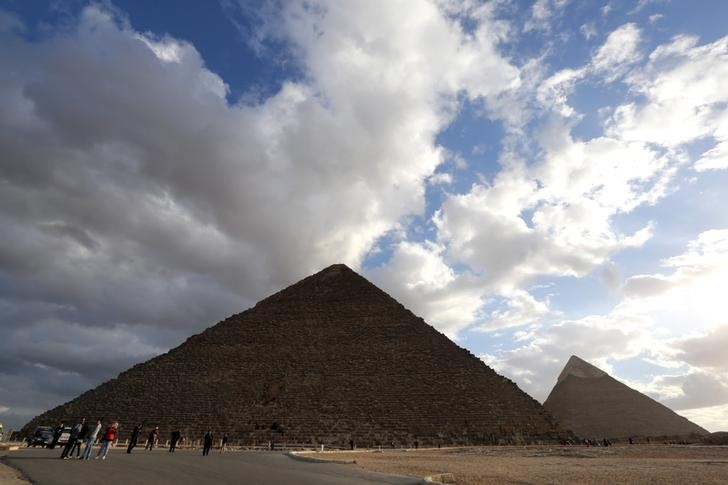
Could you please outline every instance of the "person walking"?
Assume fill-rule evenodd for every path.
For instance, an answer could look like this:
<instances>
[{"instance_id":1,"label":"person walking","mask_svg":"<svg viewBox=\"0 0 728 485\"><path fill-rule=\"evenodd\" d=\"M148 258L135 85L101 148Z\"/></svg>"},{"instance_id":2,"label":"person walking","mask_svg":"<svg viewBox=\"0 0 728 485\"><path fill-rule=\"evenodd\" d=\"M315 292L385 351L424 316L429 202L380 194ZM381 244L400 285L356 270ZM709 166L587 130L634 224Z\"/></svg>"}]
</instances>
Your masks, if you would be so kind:
<instances>
[{"instance_id":1,"label":"person walking","mask_svg":"<svg viewBox=\"0 0 728 485\"><path fill-rule=\"evenodd\" d=\"M78 423L72 428L68 441L65 446L60 457L62 459L68 459L69 452L72 448L76 442L76 440L85 422L85 418L83 416Z\"/></svg>"},{"instance_id":2,"label":"person walking","mask_svg":"<svg viewBox=\"0 0 728 485\"><path fill-rule=\"evenodd\" d=\"M54 433L53 440L49 447L49 449L54 449L58 442L63 431L64 426L63 422L60 422L58 426L55 428Z\"/></svg>"},{"instance_id":3,"label":"person walking","mask_svg":"<svg viewBox=\"0 0 728 485\"><path fill-rule=\"evenodd\" d=\"M209 428L208 430L204 437L203 452L203 456L207 456L209 453L212 446L213 440L213 436L212 432Z\"/></svg>"},{"instance_id":4,"label":"person walking","mask_svg":"<svg viewBox=\"0 0 728 485\"><path fill-rule=\"evenodd\" d=\"M158 432L159 427L155 427L150 433L148 437L148 440L146 444L145 449L146 450L152 451L157 440L159 435L159 430Z\"/></svg>"},{"instance_id":5,"label":"person walking","mask_svg":"<svg viewBox=\"0 0 728 485\"><path fill-rule=\"evenodd\" d=\"M127 450L127 454L130 454L134 447L136 447L138 442L138 438L141 431L142 426L141 424L136 426L135 427L130 438L130 439Z\"/></svg>"},{"instance_id":6,"label":"person walking","mask_svg":"<svg viewBox=\"0 0 728 485\"><path fill-rule=\"evenodd\" d=\"M98 419L94 428L90 430L86 438L86 445L83 453L80 459L87 460L89 459L93 448L94 443L102 427L102 419Z\"/></svg>"},{"instance_id":7,"label":"person walking","mask_svg":"<svg viewBox=\"0 0 728 485\"><path fill-rule=\"evenodd\" d=\"M221 453L226 451L227 449L228 438L227 434L223 434L223 436L221 442Z\"/></svg>"},{"instance_id":8,"label":"person walking","mask_svg":"<svg viewBox=\"0 0 728 485\"><path fill-rule=\"evenodd\" d=\"M175 452L177 443L180 439L181 435L180 431L176 430L171 434L171 438L169 452Z\"/></svg>"},{"instance_id":9,"label":"person walking","mask_svg":"<svg viewBox=\"0 0 728 485\"><path fill-rule=\"evenodd\" d=\"M83 425L73 445L72 446L68 455L69 458L73 458L72 457L74 450L76 451L76 459L80 458L81 448L82 443L84 442L89 432L89 428L88 423L86 423L84 418Z\"/></svg>"},{"instance_id":10,"label":"person walking","mask_svg":"<svg viewBox=\"0 0 728 485\"><path fill-rule=\"evenodd\" d=\"M95 459L102 458L100 459L105 460L107 455L109 446L115 441L117 436L119 423L115 421L111 426L107 428L104 434L101 447L99 450Z\"/></svg>"}]
</instances>

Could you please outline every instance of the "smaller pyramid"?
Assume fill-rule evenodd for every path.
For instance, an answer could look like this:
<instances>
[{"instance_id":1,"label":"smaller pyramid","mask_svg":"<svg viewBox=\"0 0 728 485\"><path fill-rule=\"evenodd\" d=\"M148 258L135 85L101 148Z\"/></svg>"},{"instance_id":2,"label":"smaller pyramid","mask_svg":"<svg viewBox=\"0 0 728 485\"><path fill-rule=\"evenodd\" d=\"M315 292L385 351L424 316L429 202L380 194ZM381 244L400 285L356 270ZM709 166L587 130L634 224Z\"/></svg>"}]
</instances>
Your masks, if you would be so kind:
<instances>
[{"instance_id":1,"label":"smaller pyramid","mask_svg":"<svg viewBox=\"0 0 728 485\"><path fill-rule=\"evenodd\" d=\"M705 435L707 431L658 402L618 381L600 369L576 356L571 356L558 378L556 384L544 403L545 407L564 429L569 429L582 438L606 438L615 439L633 437L674 437L698 434Z\"/></svg>"}]
</instances>

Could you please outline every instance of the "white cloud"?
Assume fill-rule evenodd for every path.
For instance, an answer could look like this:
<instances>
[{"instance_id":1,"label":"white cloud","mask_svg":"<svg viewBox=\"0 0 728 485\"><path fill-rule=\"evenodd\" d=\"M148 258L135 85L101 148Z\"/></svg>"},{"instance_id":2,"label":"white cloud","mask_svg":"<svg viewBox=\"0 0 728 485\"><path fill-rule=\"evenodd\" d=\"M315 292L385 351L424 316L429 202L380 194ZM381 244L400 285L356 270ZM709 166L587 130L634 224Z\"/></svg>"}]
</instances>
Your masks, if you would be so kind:
<instances>
[{"instance_id":1,"label":"white cloud","mask_svg":"<svg viewBox=\"0 0 728 485\"><path fill-rule=\"evenodd\" d=\"M728 141L728 114L725 109L728 98L726 91L721 88L723 79L728 75L728 36L711 43L698 46L696 37L676 36L671 43L659 46L650 54L648 64L642 69L633 71L626 79L633 92L644 97L644 101L623 104L616 109L609 125L609 134L622 139L655 143L670 149L676 149L682 145L701 139L713 138L717 145L708 151L697 161L696 168L700 170L725 168L723 143Z\"/></svg>"},{"instance_id":2,"label":"white cloud","mask_svg":"<svg viewBox=\"0 0 728 485\"><path fill-rule=\"evenodd\" d=\"M541 82L537 89L536 98L542 107L555 112L564 117L578 117L578 113L569 105L569 98L578 83L589 77L596 77L605 82L612 82L623 76L642 57L638 49L641 38L641 32L635 24L628 23L611 32L603 44L598 48L589 62L580 68L566 68L556 72ZM588 38L596 33L583 24L581 31Z\"/></svg>"},{"instance_id":3,"label":"white cloud","mask_svg":"<svg viewBox=\"0 0 728 485\"><path fill-rule=\"evenodd\" d=\"M554 18L560 17L570 0L538 0L531 6L531 11L530 18L525 22L523 30L526 32L533 30L549 31L552 27L551 23Z\"/></svg>"},{"instance_id":4,"label":"white cloud","mask_svg":"<svg viewBox=\"0 0 728 485\"><path fill-rule=\"evenodd\" d=\"M367 275L377 284L386 290L416 314L423 316L425 320L452 338L457 337L458 332L477 319L479 311L483 305L483 286L469 274L456 274L442 259L443 247L430 243L415 243L403 242L397 245L390 261L384 266L368 271Z\"/></svg>"},{"instance_id":5,"label":"white cloud","mask_svg":"<svg viewBox=\"0 0 728 485\"><path fill-rule=\"evenodd\" d=\"M667 162L642 144L626 143L604 137L584 142L572 140L561 126L543 134L548 144L543 161L530 167L504 168L496 177L492 186L476 185L466 194L448 196L435 218L439 238L448 248L448 257L452 260L466 263L480 272L497 288L517 288L539 275L568 276L584 276L603 263L620 248L642 245L650 236L652 229L649 224L634 235L626 236L618 233L611 226L611 217L617 213L631 211L640 204L653 202L664 194L661 182Z\"/></svg>"},{"instance_id":6,"label":"white cloud","mask_svg":"<svg viewBox=\"0 0 728 485\"><path fill-rule=\"evenodd\" d=\"M642 10L648 6L653 4L662 3L671 0L639 0L636 6L630 13L636 13Z\"/></svg>"},{"instance_id":7,"label":"white cloud","mask_svg":"<svg viewBox=\"0 0 728 485\"><path fill-rule=\"evenodd\" d=\"M714 432L721 431L725 431L727 428L725 417L728 413L728 404L713 406L695 409L689 409L681 410L680 414L705 428Z\"/></svg>"},{"instance_id":8,"label":"white cloud","mask_svg":"<svg viewBox=\"0 0 728 485\"><path fill-rule=\"evenodd\" d=\"M571 139L571 122L555 118L545 124L538 139L542 150L538 162L527 164L514 152L504 151L501 157L502 169L490 183L475 184L468 193L449 195L434 218L440 244L446 247L446 258L451 263L464 263L483 277L493 294L505 294L510 290L521 289L537 276L567 276L582 277L606 262L613 255L624 248L641 246L651 237L655 226L650 222L634 234L622 235L613 225L613 216L632 212L641 205L654 204L673 190L670 185L683 159L672 151L666 152L650 145L657 140L647 137L631 137L618 118L623 105L609 122L607 135L584 141ZM638 92L664 98L670 91L657 81L638 86L637 79L674 79L675 67L686 63L678 58L686 53L701 62L723 48L721 42L697 48L694 40L678 39L655 50L644 68L637 67L641 34L636 25L626 24L613 32L585 67L559 71L535 86L528 81L522 87L532 88L541 106L564 117L578 117L567 103L575 83L588 76L599 75L610 81L616 72L622 74L631 69L627 82ZM657 291L664 283L659 276L634 276L624 290ZM687 97L715 100L711 82L706 92L699 95L687 89ZM627 316L631 310L627 299L620 309ZM711 132L717 138L723 135L722 125ZM713 295L709 288L701 288L704 295ZM493 315L494 322L500 322L499 315ZM520 90L520 95L527 95L528 91ZM681 117L669 116L671 121Z\"/></svg>"},{"instance_id":9,"label":"white cloud","mask_svg":"<svg viewBox=\"0 0 728 485\"><path fill-rule=\"evenodd\" d=\"M728 137L721 137L722 141L718 143L712 148L703 153L695 163L695 169L700 172L708 170L715 170L728 169Z\"/></svg>"},{"instance_id":10,"label":"white cloud","mask_svg":"<svg viewBox=\"0 0 728 485\"><path fill-rule=\"evenodd\" d=\"M579 30L586 40L590 40L596 36L598 32L594 23L586 23L581 25Z\"/></svg>"},{"instance_id":11,"label":"white cloud","mask_svg":"<svg viewBox=\"0 0 728 485\"><path fill-rule=\"evenodd\" d=\"M568 99L572 92L577 82L581 80L586 76L587 72L586 68L574 69L567 68L559 71L543 81L539 86L537 92L536 97L541 106L547 109L551 109L563 117L571 117L576 114L575 110L568 104Z\"/></svg>"},{"instance_id":12,"label":"white cloud","mask_svg":"<svg viewBox=\"0 0 728 485\"><path fill-rule=\"evenodd\" d=\"M434 174L428 178L428 183L432 185L448 185L452 183L453 179L452 175L449 173L443 172L439 172Z\"/></svg>"},{"instance_id":13,"label":"white cloud","mask_svg":"<svg viewBox=\"0 0 728 485\"><path fill-rule=\"evenodd\" d=\"M675 358L685 362L694 367L708 370L721 375L728 373L728 352L725 351L728 346L728 323L712 329L699 336L692 336L680 339L672 343L672 347L676 349L678 352ZM724 320L728 320L727 316Z\"/></svg>"},{"instance_id":14,"label":"white cloud","mask_svg":"<svg viewBox=\"0 0 728 485\"><path fill-rule=\"evenodd\" d=\"M662 402L672 409L677 410L705 408L728 403L728 382L723 375L716 375L700 371L695 371L684 375L672 376L659 376L649 384L648 389L655 389Z\"/></svg>"},{"instance_id":15,"label":"white cloud","mask_svg":"<svg viewBox=\"0 0 728 485\"><path fill-rule=\"evenodd\" d=\"M520 290L514 290L507 294L502 296L506 296L506 308L495 310L485 317L485 322L477 328L480 330L489 331L522 326L537 323L542 319L552 313L548 301L539 301L526 291Z\"/></svg>"},{"instance_id":16,"label":"white cloud","mask_svg":"<svg viewBox=\"0 0 728 485\"><path fill-rule=\"evenodd\" d=\"M628 23L611 32L603 45L598 49L593 58L591 66L595 70L604 73L605 78L608 82L616 79L622 75L630 65L641 59L641 55L638 48L641 36L640 30L634 23Z\"/></svg>"},{"instance_id":17,"label":"white cloud","mask_svg":"<svg viewBox=\"0 0 728 485\"><path fill-rule=\"evenodd\" d=\"M702 233L693 241L689 243L687 250L682 254L665 260L662 265L674 270L667 274L660 273L633 276L627 279L623 288L625 299L619 306L621 311L650 316L665 330L673 334L679 334L685 331L686 321L695 329L705 329L725 324L728 307L723 296L723 289L728 283L728 230L710 230Z\"/></svg>"},{"instance_id":18,"label":"white cloud","mask_svg":"<svg viewBox=\"0 0 728 485\"><path fill-rule=\"evenodd\" d=\"M530 394L540 401L544 400L555 384L559 374L571 355L576 355L593 363L607 372L611 372L610 359L626 359L640 354L649 336L645 326L646 321L624 316L618 319L599 316L591 316L578 320L566 321L553 325L543 326L522 335L520 339L525 344L517 348L486 357L486 362L500 372L514 379Z\"/></svg>"}]
</instances>

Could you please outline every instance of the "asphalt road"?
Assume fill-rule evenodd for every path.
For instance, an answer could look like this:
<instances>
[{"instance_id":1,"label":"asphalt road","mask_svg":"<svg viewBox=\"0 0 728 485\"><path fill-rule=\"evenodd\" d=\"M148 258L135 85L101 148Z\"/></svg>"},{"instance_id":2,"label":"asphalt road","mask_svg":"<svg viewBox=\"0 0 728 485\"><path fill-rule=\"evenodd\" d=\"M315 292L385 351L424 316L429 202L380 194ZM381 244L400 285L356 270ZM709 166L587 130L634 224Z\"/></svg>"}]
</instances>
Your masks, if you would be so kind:
<instances>
[{"instance_id":1,"label":"asphalt road","mask_svg":"<svg viewBox=\"0 0 728 485\"><path fill-rule=\"evenodd\" d=\"M413 484L422 483L419 479L381 474L362 470L353 465L301 462L278 452L228 452L223 454L216 450L204 458L199 451L178 450L174 455L162 449L151 452L137 451L129 455L120 449L112 450L106 460L62 460L58 458L61 450L21 449L2 457L2 462L21 470L24 475L36 485L75 485L81 483L102 483L106 485L127 485L131 483L180 484L310 484L314 485L341 484Z\"/></svg>"}]
</instances>

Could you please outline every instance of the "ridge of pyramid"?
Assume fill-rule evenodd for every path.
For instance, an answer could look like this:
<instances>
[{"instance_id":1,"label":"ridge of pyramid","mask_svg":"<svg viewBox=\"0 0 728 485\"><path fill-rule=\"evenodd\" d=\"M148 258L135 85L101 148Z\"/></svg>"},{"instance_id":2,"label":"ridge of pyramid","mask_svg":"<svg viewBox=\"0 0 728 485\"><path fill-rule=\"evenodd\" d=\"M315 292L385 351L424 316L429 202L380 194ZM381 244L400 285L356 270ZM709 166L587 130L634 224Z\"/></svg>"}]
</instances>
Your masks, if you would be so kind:
<instances>
[{"instance_id":1,"label":"ridge of pyramid","mask_svg":"<svg viewBox=\"0 0 728 485\"><path fill-rule=\"evenodd\" d=\"M581 378L592 379L608 376L608 374L595 366L575 355L572 355L560 374L557 379L557 384L563 382L569 375Z\"/></svg>"},{"instance_id":2,"label":"ridge of pyramid","mask_svg":"<svg viewBox=\"0 0 728 485\"><path fill-rule=\"evenodd\" d=\"M255 309L272 306L286 306L291 302L295 301L308 306L322 300L337 301L349 299L354 295L358 298L365 299L371 302L377 301L388 306L401 305L389 295L345 264L337 263L329 266L296 282L261 300L255 305Z\"/></svg>"}]
</instances>

